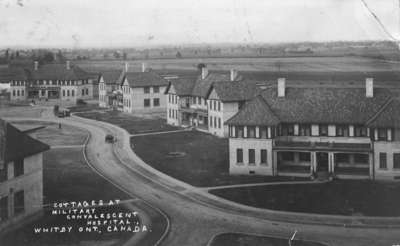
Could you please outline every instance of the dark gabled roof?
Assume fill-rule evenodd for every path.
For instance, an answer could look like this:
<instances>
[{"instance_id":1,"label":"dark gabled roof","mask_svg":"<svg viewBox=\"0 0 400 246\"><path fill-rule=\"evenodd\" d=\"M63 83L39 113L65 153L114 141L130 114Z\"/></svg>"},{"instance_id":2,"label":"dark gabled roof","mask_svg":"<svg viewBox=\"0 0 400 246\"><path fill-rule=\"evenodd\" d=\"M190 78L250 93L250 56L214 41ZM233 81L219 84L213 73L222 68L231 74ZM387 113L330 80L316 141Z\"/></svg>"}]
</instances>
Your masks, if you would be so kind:
<instances>
[{"instance_id":1,"label":"dark gabled roof","mask_svg":"<svg viewBox=\"0 0 400 246\"><path fill-rule=\"evenodd\" d=\"M20 81L25 81L27 80L27 76L24 70L24 69L17 67L0 67L0 83L7 83L13 80Z\"/></svg>"},{"instance_id":2,"label":"dark gabled roof","mask_svg":"<svg viewBox=\"0 0 400 246\"><path fill-rule=\"evenodd\" d=\"M29 70L29 78L33 80L80 80L92 78L93 74L88 73L79 67L71 64L70 69L67 69L66 64L47 64L45 65L39 65L38 70L34 70L33 66Z\"/></svg>"},{"instance_id":3,"label":"dark gabled roof","mask_svg":"<svg viewBox=\"0 0 400 246\"><path fill-rule=\"evenodd\" d=\"M254 81L242 80L244 81L226 81L215 83L210 88L206 98L208 98L213 89L215 90L219 98L223 102L228 102L245 101L249 100L253 98L260 92L260 88L258 86L258 82Z\"/></svg>"},{"instance_id":4,"label":"dark gabled roof","mask_svg":"<svg viewBox=\"0 0 400 246\"><path fill-rule=\"evenodd\" d=\"M147 71L145 72L131 72L125 73L124 79L125 78L126 78L128 82L130 87L138 87L153 86L157 86L168 85L168 82L156 73L152 71Z\"/></svg>"},{"instance_id":5,"label":"dark gabled roof","mask_svg":"<svg viewBox=\"0 0 400 246\"><path fill-rule=\"evenodd\" d=\"M262 125L267 126L274 126L280 123L279 119L275 115L270 108L263 98L263 97L259 95L252 100L247 102L240 111L227 121L226 123L230 125L251 125L258 126Z\"/></svg>"},{"instance_id":6,"label":"dark gabled roof","mask_svg":"<svg viewBox=\"0 0 400 246\"><path fill-rule=\"evenodd\" d=\"M185 78L177 78L179 79L175 79L169 82L168 86L165 92L167 95L172 85L176 93L176 95L181 96L187 96L191 95L193 89L195 84L195 79Z\"/></svg>"},{"instance_id":7,"label":"dark gabled roof","mask_svg":"<svg viewBox=\"0 0 400 246\"><path fill-rule=\"evenodd\" d=\"M4 120L0 119L0 168L2 168L1 166L4 162L6 163L31 156L38 153L44 152L50 148L48 145L41 142L31 137Z\"/></svg>"},{"instance_id":8,"label":"dark gabled roof","mask_svg":"<svg viewBox=\"0 0 400 246\"><path fill-rule=\"evenodd\" d=\"M394 98L390 100L378 111L378 113L374 116L367 122L367 126L369 127L384 128L400 128L400 99L398 98Z\"/></svg>"},{"instance_id":9,"label":"dark gabled roof","mask_svg":"<svg viewBox=\"0 0 400 246\"><path fill-rule=\"evenodd\" d=\"M213 73L209 73L206 77L205 79L202 79L201 75L199 75L196 81L193 89L192 94L194 96L206 97L210 89L213 84L214 83L226 81L230 81L230 75L228 74Z\"/></svg>"},{"instance_id":10,"label":"dark gabled roof","mask_svg":"<svg viewBox=\"0 0 400 246\"><path fill-rule=\"evenodd\" d=\"M371 98L367 98L365 92L365 88L328 88L321 87L317 88L286 88L285 97L277 97L277 88L269 88L263 91L261 94L274 113L282 122L293 123L321 123L354 124L365 124L371 117L377 113L380 108L392 95L390 91L386 89L378 88L374 88L374 96Z\"/></svg>"},{"instance_id":11,"label":"dark gabled roof","mask_svg":"<svg viewBox=\"0 0 400 246\"><path fill-rule=\"evenodd\" d=\"M367 98L365 94L365 88L328 88L324 87L304 88L286 88L284 97L277 97L277 87L264 89L260 94L266 103L268 109L278 118L280 122L287 123L346 124L365 124L379 112L384 113L382 109L388 102L396 92L381 88L375 88L373 98ZM227 122L234 124L249 125L254 125L253 118L260 117L256 115L263 112L259 109L253 109L259 111L254 113L251 109L241 110ZM391 110L387 108L388 112L397 110L394 103ZM259 100L258 96L247 104L251 106L252 101ZM256 102L253 107L260 107L260 102ZM234 121L235 117L239 117L238 122ZM396 120L394 115L392 121ZM257 120L258 124L261 121ZM384 120L383 121L379 124L383 124Z\"/></svg>"},{"instance_id":12,"label":"dark gabled roof","mask_svg":"<svg viewBox=\"0 0 400 246\"><path fill-rule=\"evenodd\" d=\"M121 76L123 76L124 72L123 70L108 70L106 71L101 71L100 73L104 80L104 83L107 84L111 85L114 84L119 84Z\"/></svg>"}]
</instances>

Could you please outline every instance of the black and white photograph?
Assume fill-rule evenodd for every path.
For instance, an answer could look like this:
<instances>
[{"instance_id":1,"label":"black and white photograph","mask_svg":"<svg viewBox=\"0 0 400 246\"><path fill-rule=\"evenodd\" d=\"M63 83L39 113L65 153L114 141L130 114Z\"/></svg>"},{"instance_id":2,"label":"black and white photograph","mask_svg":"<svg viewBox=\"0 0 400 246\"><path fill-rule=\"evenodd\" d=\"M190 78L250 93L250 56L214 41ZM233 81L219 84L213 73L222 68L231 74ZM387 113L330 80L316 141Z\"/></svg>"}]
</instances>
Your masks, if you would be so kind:
<instances>
[{"instance_id":1,"label":"black and white photograph","mask_svg":"<svg viewBox=\"0 0 400 246\"><path fill-rule=\"evenodd\" d=\"M144 0L0 0L0 246L400 246L400 0Z\"/></svg>"}]
</instances>

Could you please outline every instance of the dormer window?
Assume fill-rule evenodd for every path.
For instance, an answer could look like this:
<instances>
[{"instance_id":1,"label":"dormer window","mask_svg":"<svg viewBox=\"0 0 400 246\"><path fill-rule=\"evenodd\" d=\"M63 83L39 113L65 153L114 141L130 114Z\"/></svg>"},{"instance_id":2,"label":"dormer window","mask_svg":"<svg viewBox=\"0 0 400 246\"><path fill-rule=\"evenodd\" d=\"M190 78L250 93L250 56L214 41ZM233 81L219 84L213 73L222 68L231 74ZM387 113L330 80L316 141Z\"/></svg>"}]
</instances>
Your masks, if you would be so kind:
<instances>
[{"instance_id":1,"label":"dormer window","mask_svg":"<svg viewBox=\"0 0 400 246\"><path fill-rule=\"evenodd\" d=\"M234 129L236 129L236 136L239 138L243 138L244 136L244 127L242 126L238 126Z\"/></svg>"},{"instance_id":2,"label":"dormer window","mask_svg":"<svg viewBox=\"0 0 400 246\"><path fill-rule=\"evenodd\" d=\"M144 86L144 92L145 94L149 94L150 92L150 87L146 86L145 88Z\"/></svg>"}]
</instances>

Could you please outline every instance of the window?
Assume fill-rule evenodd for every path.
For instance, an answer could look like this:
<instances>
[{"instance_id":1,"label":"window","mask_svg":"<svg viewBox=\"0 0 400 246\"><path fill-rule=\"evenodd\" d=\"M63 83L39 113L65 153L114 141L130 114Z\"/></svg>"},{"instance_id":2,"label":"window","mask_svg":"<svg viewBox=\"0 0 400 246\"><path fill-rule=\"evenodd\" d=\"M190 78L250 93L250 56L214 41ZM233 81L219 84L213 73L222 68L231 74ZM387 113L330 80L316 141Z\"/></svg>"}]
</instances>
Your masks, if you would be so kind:
<instances>
[{"instance_id":1,"label":"window","mask_svg":"<svg viewBox=\"0 0 400 246\"><path fill-rule=\"evenodd\" d=\"M86 95L89 95L89 90L90 89L86 88Z\"/></svg>"},{"instance_id":2,"label":"window","mask_svg":"<svg viewBox=\"0 0 400 246\"><path fill-rule=\"evenodd\" d=\"M282 152L282 160L287 161L292 161L290 162L294 161L294 152Z\"/></svg>"},{"instance_id":3,"label":"window","mask_svg":"<svg viewBox=\"0 0 400 246\"><path fill-rule=\"evenodd\" d=\"M299 152L299 161L302 162L309 162L311 161L311 157L310 153L304 152Z\"/></svg>"},{"instance_id":4,"label":"window","mask_svg":"<svg viewBox=\"0 0 400 246\"><path fill-rule=\"evenodd\" d=\"M300 124L299 127L299 135L302 136L310 136L311 134L311 126L308 124Z\"/></svg>"},{"instance_id":5,"label":"window","mask_svg":"<svg viewBox=\"0 0 400 246\"><path fill-rule=\"evenodd\" d=\"M255 138L255 127L253 126L248 126L247 129L247 137L250 138Z\"/></svg>"},{"instance_id":6,"label":"window","mask_svg":"<svg viewBox=\"0 0 400 246\"><path fill-rule=\"evenodd\" d=\"M13 95L15 98L16 94L16 91L14 89L13 91Z\"/></svg>"},{"instance_id":7,"label":"window","mask_svg":"<svg viewBox=\"0 0 400 246\"><path fill-rule=\"evenodd\" d=\"M294 125L292 124L282 124L281 127L281 136L293 136L294 134Z\"/></svg>"},{"instance_id":8,"label":"window","mask_svg":"<svg viewBox=\"0 0 400 246\"><path fill-rule=\"evenodd\" d=\"M82 97L85 93L84 89L83 88L82 91Z\"/></svg>"},{"instance_id":9,"label":"window","mask_svg":"<svg viewBox=\"0 0 400 246\"><path fill-rule=\"evenodd\" d=\"M236 152L236 162L239 163L243 163L243 149L237 149Z\"/></svg>"},{"instance_id":10,"label":"window","mask_svg":"<svg viewBox=\"0 0 400 246\"><path fill-rule=\"evenodd\" d=\"M24 204L24 191L22 190L23 191L19 191L14 194L14 214L16 215L20 213L24 212L25 209Z\"/></svg>"},{"instance_id":11,"label":"window","mask_svg":"<svg viewBox=\"0 0 400 246\"><path fill-rule=\"evenodd\" d=\"M354 162L357 163L368 163L369 161L369 156L366 154L354 154Z\"/></svg>"},{"instance_id":12,"label":"window","mask_svg":"<svg viewBox=\"0 0 400 246\"><path fill-rule=\"evenodd\" d=\"M249 148L248 153L249 164L253 164L254 166L255 162L255 151L254 149L250 149Z\"/></svg>"},{"instance_id":13,"label":"window","mask_svg":"<svg viewBox=\"0 0 400 246\"><path fill-rule=\"evenodd\" d=\"M213 104L213 110L217 111L215 110L217 110L217 105L216 107L217 103L214 99Z\"/></svg>"},{"instance_id":14,"label":"window","mask_svg":"<svg viewBox=\"0 0 400 246\"><path fill-rule=\"evenodd\" d=\"M76 96L75 95L74 90L72 90L71 93L72 97Z\"/></svg>"},{"instance_id":15,"label":"window","mask_svg":"<svg viewBox=\"0 0 400 246\"><path fill-rule=\"evenodd\" d=\"M319 136L328 136L328 125L324 124L320 124L319 127Z\"/></svg>"},{"instance_id":16,"label":"window","mask_svg":"<svg viewBox=\"0 0 400 246\"><path fill-rule=\"evenodd\" d=\"M159 86L154 86L153 89L153 93L159 93Z\"/></svg>"},{"instance_id":17,"label":"window","mask_svg":"<svg viewBox=\"0 0 400 246\"><path fill-rule=\"evenodd\" d=\"M6 162L3 167L3 169L0 169L0 182L6 181L8 177L8 165Z\"/></svg>"},{"instance_id":18,"label":"window","mask_svg":"<svg viewBox=\"0 0 400 246\"><path fill-rule=\"evenodd\" d=\"M396 169L400 169L400 153L393 153L393 168Z\"/></svg>"},{"instance_id":19,"label":"window","mask_svg":"<svg viewBox=\"0 0 400 246\"><path fill-rule=\"evenodd\" d=\"M149 94L150 92L150 87L144 87L144 92L145 94Z\"/></svg>"},{"instance_id":20,"label":"window","mask_svg":"<svg viewBox=\"0 0 400 246\"><path fill-rule=\"evenodd\" d=\"M210 116L209 126L212 127L213 118L214 117Z\"/></svg>"},{"instance_id":21,"label":"window","mask_svg":"<svg viewBox=\"0 0 400 246\"><path fill-rule=\"evenodd\" d=\"M144 99L144 107L150 107L150 99Z\"/></svg>"},{"instance_id":22,"label":"window","mask_svg":"<svg viewBox=\"0 0 400 246\"><path fill-rule=\"evenodd\" d=\"M70 94L70 91L68 89L67 91L67 95L69 98Z\"/></svg>"},{"instance_id":23,"label":"window","mask_svg":"<svg viewBox=\"0 0 400 246\"><path fill-rule=\"evenodd\" d=\"M19 159L19 160L14 161L14 176L17 177L24 174L24 161L23 159Z\"/></svg>"},{"instance_id":24,"label":"window","mask_svg":"<svg viewBox=\"0 0 400 246\"><path fill-rule=\"evenodd\" d=\"M8 218L8 196L5 196L0 198L0 222L3 221L7 220Z\"/></svg>"},{"instance_id":25,"label":"window","mask_svg":"<svg viewBox=\"0 0 400 246\"><path fill-rule=\"evenodd\" d=\"M173 95L169 94L168 97L168 102L171 103L171 96Z\"/></svg>"},{"instance_id":26,"label":"window","mask_svg":"<svg viewBox=\"0 0 400 246\"><path fill-rule=\"evenodd\" d=\"M335 155L335 156L337 163L349 163L349 154L338 153L338 154Z\"/></svg>"},{"instance_id":27,"label":"window","mask_svg":"<svg viewBox=\"0 0 400 246\"><path fill-rule=\"evenodd\" d=\"M386 169L387 167L387 157L386 153L382 152L380 153L379 154L379 168L382 169Z\"/></svg>"},{"instance_id":28,"label":"window","mask_svg":"<svg viewBox=\"0 0 400 246\"><path fill-rule=\"evenodd\" d=\"M243 138L244 136L244 127L242 126L237 126L236 129L236 136L240 138Z\"/></svg>"},{"instance_id":29,"label":"window","mask_svg":"<svg viewBox=\"0 0 400 246\"><path fill-rule=\"evenodd\" d=\"M355 126L354 129L354 133L355 137L366 137L367 135L367 128L362 126Z\"/></svg>"},{"instance_id":30,"label":"window","mask_svg":"<svg viewBox=\"0 0 400 246\"><path fill-rule=\"evenodd\" d=\"M381 141L386 141L387 139L387 129L385 128L379 128L378 131L378 140Z\"/></svg>"},{"instance_id":31,"label":"window","mask_svg":"<svg viewBox=\"0 0 400 246\"><path fill-rule=\"evenodd\" d=\"M260 163L265 165L266 163L267 165L267 150L265 149L261 149L260 154L260 161L261 159Z\"/></svg>"},{"instance_id":32,"label":"window","mask_svg":"<svg viewBox=\"0 0 400 246\"><path fill-rule=\"evenodd\" d=\"M218 111L221 111L221 104L218 100Z\"/></svg>"},{"instance_id":33,"label":"window","mask_svg":"<svg viewBox=\"0 0 400 246\"><path fill-rule=\"evenodd\" d=\"M348 127L347 125L336 125L336 136L344 137L348 137L349 136L349 132Z\"/></svg>"},{"instance_id":34,"label":"window","mask_svg":"<svg viewBox=\"0 0 400 246\"><path fill-rule=\"evenodd\" d=\"M160 99L158 98L154 98L153 101L153 106L160 106Z\"/></svg>"},{"instance_id":35,"label":"window","mask_svg":"<svg viewBox=\"0 0 400 246\"><path fill-rule=\"evenodd\" d=\"M17 90L17 96L20 96L20 92L21 91ZM42 92L43 94L43 91Z\"/></svg>"},{"instance_id":36,"label":"window","mask_svg":"<svg viewBox=\"0 0 400 246\"><path fill-rule=\"evenodd\" d=\"M218 118L218 128L221 129L221 118Z\"/></svg>"},{"instance_id":37,"label":"window","mask_svg":"<svg viewBox=\"0 0 400 246\"><path fill-rule=\"evenodd\" d=\"M268 131L267 127L260 127L260 138L266 139L268 137L267 133Z\"/></svg>"}]
</instances>

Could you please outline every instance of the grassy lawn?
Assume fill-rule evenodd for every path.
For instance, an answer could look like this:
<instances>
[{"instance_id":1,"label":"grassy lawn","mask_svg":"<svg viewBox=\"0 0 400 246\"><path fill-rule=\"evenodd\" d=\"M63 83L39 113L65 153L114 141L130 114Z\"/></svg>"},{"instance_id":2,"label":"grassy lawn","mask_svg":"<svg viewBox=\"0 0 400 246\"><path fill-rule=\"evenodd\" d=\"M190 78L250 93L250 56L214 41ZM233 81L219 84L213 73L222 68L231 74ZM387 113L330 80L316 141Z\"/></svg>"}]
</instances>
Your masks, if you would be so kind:
<instances>
[{"instance_id":1,"label":"grassy lawn","mask_svg":"<svg viewBox=\"0 0 400 246\"><path fill-rule=\"evenodd\" d=\"M82 149L78 148L74 149L52 149L44 154L44 168L43 172L44 178L44 204L55 202L70 201L81 201L102 200L106 201L116 199L124 200L129 198L127 195L99 176L90 169L86 164L82 154ZM45 215L32 223L28 224L23 227L9 233L0 239L2 245L8 245L12 246L17 245L44 246L61 245L120 245L126 240L134 235L132 232L108 232L102 227L102 233L94 232L90 232L77 233L77 227L86 225L86 220L67 220L65 215L51 215L49 210L45 210ZM74 228L71 233L48 233L34 234L33 229L42 226L73 226ZM126 208L119 206L97 208L95 214L114 212L126 212ZM130 223L135 223L138 218L132 218Z\"/></svg>"},{"instance_id":2,"label":"grassy lawn","mask_svg":"<svg viewBox=\"0 0 400 246\"><path fill-rule=\"evenodd\" d=\"M45 128L38 130L34 132L36 138L45 143L51 146L58 145L82 145L85 141L88 134L86 130L62 124L60 129L58 124L49 122L44 122L26 121L24 122L19 122L13 123L16 127L22 130L27 129L35 128L36 127L45 126Z\"/></svg>"},{"instance_id":3,"label":"grassy lawn","mask_svg":"<svg viewBox=\"0 0 400 246\"><path fill-rule=\"evenodd\" d=\"M180 129L180 128L168 125L166 122L166 120L158 117L146 118L137 117L130 114L117 111L106 111L104 112L93 112L77 113L78 116L96 120L101 121L107 122L121 127L122 128L126 129L129 133L133 134L142 133L164 131L168 131Z\"/></svg>"},{"instance_id":4,"label":"grassy lawn","mask_svg":"<svg viewBox=\"0 0 400 246\"><path fill-rule=\"evenodd\" d=\"M104 110L104 108L99 107L98 104L91 104L87 103L89 104L79 105L69 107L67 108L71 111L69 112L82 112L94 110Z\"/></svg>"},{"instance_id":5,"label":"grassy lawn","mask_svg":"<svg viewBox=\"0 0 400 246\"><path fill-rule=\"evenodd\" d=\"M210 246L288 246L288 239L279 238L273 237L265 237L248 235L244 234L234 233L224 233L226 234L221 234L215 237ZM292 246L324 246L325 244L314 242L298 240L294 240L292 243Z\"/></svg>"},{"instance_id":6,"label":"grassy lawn","mask_svg":"<svg viewBox=\"0 0 400 246\"><path fill-rule=\"evenodd\" d=\"M380 183L372 181L339 180L328 183L320 184L282 185L272 186L247 187L213 190L211 193L236 202L256 207L296 212L323 214L371 216L382 216L387 217L400 216L400 188L400 184L396 183Z\"/></svg>"},{"instance_id":7,"label":"grassy lawn","mask_svg":"<svg viewBox=\"0 0 400 246\"><path fill-rule=\"evenodd\" d=\"M158 170L178 179L195 186L211 186L259 182L267 182L287 180L292 178L281 177L259 176L229 176L228 140L216 137L205 133L194 131L155 135L141 136L133 137L131 140L134 146L134 150L145 162Z\"/></svg>"}]
</instances>

